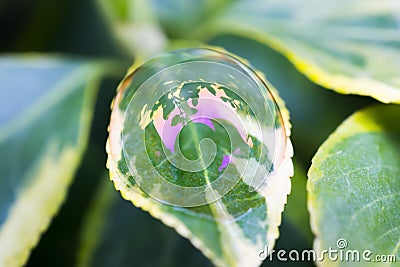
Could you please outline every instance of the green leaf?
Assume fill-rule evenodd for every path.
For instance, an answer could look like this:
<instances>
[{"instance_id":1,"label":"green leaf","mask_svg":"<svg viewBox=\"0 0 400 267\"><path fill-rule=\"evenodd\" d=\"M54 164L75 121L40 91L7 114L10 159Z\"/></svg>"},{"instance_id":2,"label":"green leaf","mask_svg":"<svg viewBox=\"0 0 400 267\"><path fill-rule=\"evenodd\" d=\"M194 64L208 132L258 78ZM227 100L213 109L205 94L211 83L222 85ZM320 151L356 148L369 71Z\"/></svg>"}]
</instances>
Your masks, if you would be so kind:
<instances>
[{"instance_id":1,"label":"green leaf","mask_svg":"<svg viewBox=\"0 0 400 267\"><path fill-rule=\"evenodd\" d=\"M187 171L177 168L159 151L163 151L162 142L150 117L148 124L144 125L146 138L145 147L140 145L141 140L135 132L137 125L129 120L124 120L128 106L120 103L128 103L138 82L129 74L120 86L115 100L111 117L109 139L107 143L108 163L110 178L123 197L161 221L168 226L172 227L181 235L187 238L217 266L258 266L261 262L258 257L259 251L267 246L272 248L279 234L278 229L287 195L290 191L290 176L292 176L293 168L291 160L292 148L290 141L286 136L276 142L287 142L284 151L280 151L282 158L269 164L265 148L261 150L261 145L256 138L249 136L253 141L248 153L253 160L248 164L255 164L253 170L260 163L271 167L267 182L255 190L251 190L245 180L245 174L241 177L236 169L226 167L227 178L239 180L231 191L214 202L194 207L185 207L168 205L156 200L148 195L136 184L135 179L150 178L154 175L153 171L143 167L149 158L157 173L161 173L166 181L186 187L201 186L219 178L223 160L229 141L226 131L232 132L229 125L220 126L214 123L212 129L201 124L189 124L181 131L179 136L183 154L193 161L201 156L197 149L200 140L212 139L217 149L215 158L209 166L200 172ZM198 96L194 89L219 97L224 90L220 85L201 82L200 86L186 87L189 91L181 95L172 90L167 94L169 98L156 102L158 112L166 109L164 101L174 102L174 106L179 107L178 102L188 99L176 99L180 96ZM284 124L274 125L279 133L283 130L290 135L290 126L288 112L274 88L269 85L282 114ZM231 95L232 100L225 100L239 109L248 110L237 103L241 103L236 95ZM152 184L153 188L165 194L175 194L162 188L157 189L158 184ZM153 107L141 109L142 117L151 113ZM239 151L245 151L244 142L232 142L240 147ZM132 177L130 171L132 161L137 177ZM126 151L134 151L133 157L126 158ZM236 140L235 135L228 136ZM127 136L123 142L120 138ZM238 154L237 159L242 160Z\"/></svg>"},{"instance_id":2,"label":"green leaf","mask_svg":"<svg viewBox=\"0 0 400 267\"><path fill-rule=\"evenodd\" d=\"M362 255L364 250L372 251L371 259L378 255L395 255L399 262L400 254L400 229L399 225L400 217L400 126L398 122L400 117L400 106L375 106L359 111L346 120L328 139L320 148L314 158L309 172L308 189L308 204L310 212L312 230L316 234L315 249L319 252L330 247L338 250L338 239L345 239L348 245L343 251L358 249ZM358 263L341 261L332 262L328 259L323 262L323 266L365 266L366 262L362 260ZM394 263L370 262L368 266L398 266Z\"/></svg>"},{"instance_id":3,"label":"green leaf","mask_svg":"<svg viewBox=\"0 0 400 267\"><path fill-rule=\"evenodd\" d=\"M137 57L141 57L146 58L155 54L163 50L167 44L167 40L164 33L160 29L155 17L153 11L150 1L144 0L118 0L114 1L102 0L96 0L101 10L111 27L112 31L124 50L131 54L133 54Z\"/></svg>"},{"instance_id":4,"label":"green leaf","mask_svg":"<svg viewBox=\"0 0 400 267\"><path fill-rule=\"evenodd\" d=\"M0 148L2 152L0 162L0 266L21 266L26 262L31 250L37 243L41 234L45 230L64 199L74 173L79 164L87 140L99 76L102 64L77 60L68 60L60 58L27 55L25 56L4 56L0 58L0 83L3 89L0 104Z\"/></svg>"},{"instance_id":5,"label":"green leaf","mask_svg":"<svg viewBox=\"0 0 400 267\"><path fill-rule=\"evenodd\" d=\"M202 45L199 42L187 39L188 35L187 33L192 31L205 21L219 13L232 0L217 0L195 1L175 0L177 1L149 0L117 0L113 1L105 0L95 0L104 16L107 20L116 38L120 43L121 47L128 52L137 58L145 59L155 55L161 51ZM174 42L170 41L174 38Z\"/></svg>"},{"instance_id":6,"label":"green leaf","mask_svg":"<svg viewBox=\"0 0 400 267\"><path fill-rule=\"evenodd\" d=\"M220 34L235 34L252 39L272 47L286 56L303 73L311 80L323 86L345 94L357 94L371 96L383 102L389 102L400 103L400 81L399 77L400 61L400 32L398 27L399 13L399 4L395 1L386 1L363 0L351 1L341 0L328 3L315 0L303 1L299 0L273 1L253 0L245 1L235 1L208 20L206 14L202 26L196 31L191 30L185 33L195 39L207 39ZM181 13L176 13L175 17L180 17Z\"/></svg>"},{"instance_id":7,"label":"green leaf","mask_svg":"<svg viewBox=\"0 0 400 267\"><path fill-rule=\"evenodd\" d=\"M179 123L183 123L184 121L180 116L179 114L178 114L174 116L171 122L171 126L175 126Z\"/></svg>"},{"instance_id":8,"label":"green leaf","mask_svg":"<svg viewBox=\"0 0 400 267\"><path fill-rule=\"evenodd\" d=\"M204 22L216 16L234 0L214 0L196 1L174 0L151 0L156 15L159 22L170 36L173 38L187 38L188 34L192 32L200 26Z\"/></svg>"}]
</instances>

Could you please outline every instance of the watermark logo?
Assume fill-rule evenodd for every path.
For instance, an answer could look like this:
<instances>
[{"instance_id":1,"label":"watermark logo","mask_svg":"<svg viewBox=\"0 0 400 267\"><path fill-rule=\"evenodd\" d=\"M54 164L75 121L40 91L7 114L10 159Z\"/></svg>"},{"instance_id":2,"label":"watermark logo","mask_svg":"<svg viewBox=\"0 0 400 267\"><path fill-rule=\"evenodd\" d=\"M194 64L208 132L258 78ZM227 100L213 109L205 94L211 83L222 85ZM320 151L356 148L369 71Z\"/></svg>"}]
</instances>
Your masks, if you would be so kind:
<instances>
[{"instance_id":1,"label":"watermark logo","mask_svg":"<svg viewBox=\"0 0 400 267\"><path fill-rule=\"evenodd\" d=\"M348 245L347 240L343 238L339 238L336 243L336 244L339 249L343 249L347 247Z\"/></svg>"},{"instance_id":2,"label":"watermark logo","mask_svg":"<svg viewBox=\"0 0 400 267\"><path fill-rule=\"evenodd\" d=\"M376 254L372 251L367 249L366 250L348 249L348 244L347 240L343 238L339 238L336 243L336 247L330 247L319 252L311 249L299 251L300 250L276 250L268 248L268 246L258 252L258 256L261 261L267 260L271 261L275 259L282 262L291 261L295 262L302 261L308 261L321 262L325 260L336 262L336 261L345 262L397 262L398 258L394 255L388 254Z\"/></svg>"}]
</instances>

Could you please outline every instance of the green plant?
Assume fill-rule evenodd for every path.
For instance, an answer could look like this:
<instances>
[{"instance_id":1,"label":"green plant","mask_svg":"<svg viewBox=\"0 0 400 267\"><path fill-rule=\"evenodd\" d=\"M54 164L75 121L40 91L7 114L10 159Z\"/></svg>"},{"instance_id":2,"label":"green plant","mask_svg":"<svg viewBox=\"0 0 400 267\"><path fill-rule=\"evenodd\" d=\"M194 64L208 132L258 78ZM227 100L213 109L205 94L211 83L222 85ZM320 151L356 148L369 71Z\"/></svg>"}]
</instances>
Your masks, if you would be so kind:
<instances>
[{"instance_id":1,"label":"green plant","mask_svg":"<svg viewBox=\"0 0 400 267\"><path fill-rule=\"evenodd\" d=\"M115 266L127 265L152 266L206 265L233 266L256 266L260 248L249 241L256 236L268 240L261 242L271 248L279 234L277 227L283 221L275 249L309 249L314 238L314 248L318 254L325 249L331 248L343 251L371 251L370 259L382 254L397 262L332 260L316 261L319 266L398 266L400 259L400 126L398 122L400 117L400 54L399 5L393 1L336 1L332 2L302 1L220 0L214 1L142 0L94 1L78 2L41 0L36 4L25 3L27 9L20 9L10 1L0 4L0 24L16 23L12 31L1 28L2 37L0 64L1 103L0 126L0 194L0 266L42 265ZM282 112L282 124L289 130L289 119L282 98L290 112L294 150L294 174L291 193L281 217L289 186L290 166L278 172L285 179L269 188L274 193L262 198L239 182L226 201L234 204L239 199L247 200L235 206L238 216L244 210L252 210L245 216L253 216L251 220L241 219L226 223L206 216L216 214L213 205L204 205L194 209L170 206L149 198L131 179L129 167L124 165L111 166L111 175L122 195L187 238L207 256L209 261L173 231L121 199L107 178L104 149L110 113L108 109L119 80L127 73L132 74L140 64L159 53L179 48L208 46L234 53L265 74L267 82ZM250 113L245 104L238 105L239 96L215 84L200 83L186 90L191 94L179 97L193 100L202 88L211 94L223 89L227 97L222 100ZM173 121L174 125L188 123L187 116L197 104L183 107L184 112ZM251 153L262 158L258 144L253 143ZM199 128L190 129L208 138L211 134ZM116 181L115 175L122 175L131 185ZM268 258L263 264L289 264ZM313 265L311 259L290 264ZM160 101L160 108L172 110L167 102ZM196 144L190 132L182 137ZM171 179L183 177L186 173L170 174ZM6 14L20 15L19 22ZM219 148L224 148L223 140L217 138ZM159 142L154 141L149 149L155 149ZM237 225L246 230L245 234L237 230ZM50 224L65 199L62 209ZM63 52L59 56L48 52ZM134 59L134 67L127 70ZM155 138L149 129L149 138Z\"/></svg>"}]
</instances>

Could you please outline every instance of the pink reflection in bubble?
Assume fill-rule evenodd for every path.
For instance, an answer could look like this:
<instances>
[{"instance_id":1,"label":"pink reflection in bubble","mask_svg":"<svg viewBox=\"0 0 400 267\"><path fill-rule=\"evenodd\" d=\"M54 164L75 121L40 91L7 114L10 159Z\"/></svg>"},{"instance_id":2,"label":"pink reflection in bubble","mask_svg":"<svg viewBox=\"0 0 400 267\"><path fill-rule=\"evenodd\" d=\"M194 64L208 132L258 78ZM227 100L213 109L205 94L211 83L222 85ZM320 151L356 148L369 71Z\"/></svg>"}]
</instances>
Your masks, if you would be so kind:
<instances>
[{"instance_id":1,"label":"pink reflection in bubble","mask_svg":"<svg viewBox=\"0 0 400 267\"><path fill-rule=\"evenodd\" d=\"M232 155L224 155L222 161L222 162L219 168L218 167L218 171L221 171L228 166L229 162L230 164L232 160Z\"/></svg>"},{"instance_id":2,"label":"pink reflection in bubble","mask_svg":"<svg viewBox=\"0 0 400 267\"><path fill-rule=\"evenodd\" d=\"M199 93L198 103L195 107L190 100L188 103L189 107L194 108L198 111L189 117L192 122L201 123L208 126L215 132L215 128L211 119L223 119L232 123L236 128L244 141L245 143L246 141L247 132L235 110L229 103L222 101L220 97L227 97L224 91L217 89L215 96L206 89L201 89ZM163 111L161 107L154 113L153 119L153 123L164 145L174 154L174 149L175 143L180 132L184 126L180 121L176 126L172 126L172 120L175 115L180 115L180 111L177 107L171 112L166 120L163 119Z\"/></svg>"},{"instance_id":3,"label":"pink reflection in bubble","mask_svg":"<svg viewBox=\"0 0 400 267\"><path fill-rule=\"evenodd\" d=\"M155 112L154 111L153 119L153 123L162 141L167 148L173 153L174 153L174 147L175 141L179 133L183 127L182 123L178 123L177 125L173 126L171 125L172 119L174 116L179 114L179 111L176 107L170 114L166 121L163 118L163 111L161 107Z\"/></svg>"},{"instance_id":4,"label":"pink reflection in bubble","mask_svg":"<svg viewBox=\"0 0 400 267\"><path fill-rule=\"evenodd\" d=\"M193 122L200 123L207 125L209 127L214 131L215 131L215 128L210 118L204 117L197 117L195 116L192 120Z\"/></svg>"}]
</instances>

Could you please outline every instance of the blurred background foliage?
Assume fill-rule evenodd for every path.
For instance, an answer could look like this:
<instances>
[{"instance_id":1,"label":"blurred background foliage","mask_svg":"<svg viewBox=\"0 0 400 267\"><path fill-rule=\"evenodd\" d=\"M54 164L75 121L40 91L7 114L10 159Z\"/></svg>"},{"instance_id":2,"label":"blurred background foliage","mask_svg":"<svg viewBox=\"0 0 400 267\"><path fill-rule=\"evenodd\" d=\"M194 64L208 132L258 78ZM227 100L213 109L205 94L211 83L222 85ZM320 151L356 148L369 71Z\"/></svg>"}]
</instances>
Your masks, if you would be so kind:
<instances>
[{"instance_id":1,"label":"blurred background foliage","mask_svg":"<svg viewBox=\"0 0 400 267\"><path fill-rule=\"evenodd\" d=\"M110 105L119 81L124 77L125 71L135 59L120 46L95 0L1 0L0 5L0 50L2 54L25 52L33 52L59 54L88 58L104 58L116 60L121 67L120 73L104 80L99 92L92 124L89 144L65 202L49 228L44 234L39 244L32 252L27 266L73 266L81 260L82 241L90 228L91 214L100 200L112 186L107 178L105 145L110 112ZM220 46L248 60L255 67L264 72L269 80L278 90L291 114L292 130L292 140L295 151L295 175L291 194L288 199L278 240L275 249L311 249L313 237L309 227L305 190L306 176L312 157L319 146L345 118L356 110L373 102L370 98L358 96L344 96L320 88L297 71L287 59L273 50L254 41L229 35L211 39L209 44ZM109 196L113 201L102 211L109 219L102 227L101 240L95 253L98 257L90 261L93 266L212 266L209 261L185 239L181 237L172 230L122 199L114 189ZM194 15L179 28L174 27L176 17L167 10L160 8L159 12L165 12L160 22L169 38L182 39L182 33L194 28L199 18ZM176 1L175 9L184 12L197 9L195 5L187 6L189 1ZM292 262L290 266L314 266L311 262ZM272 266L286 266L290 263L274 262ZM267 261L263 265L272 264ZM162 4L160 0L155 4Z\"/></svg>"}]
</instances>

